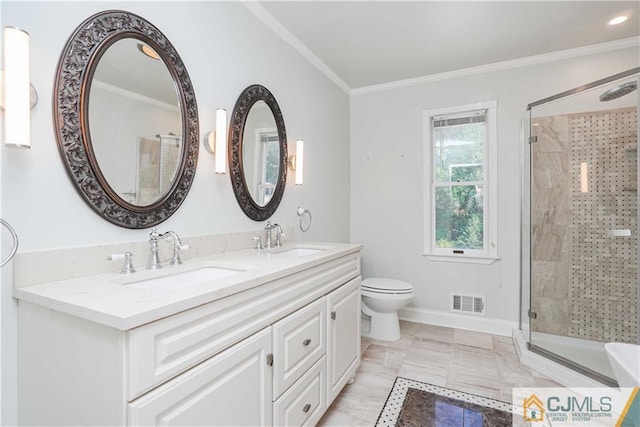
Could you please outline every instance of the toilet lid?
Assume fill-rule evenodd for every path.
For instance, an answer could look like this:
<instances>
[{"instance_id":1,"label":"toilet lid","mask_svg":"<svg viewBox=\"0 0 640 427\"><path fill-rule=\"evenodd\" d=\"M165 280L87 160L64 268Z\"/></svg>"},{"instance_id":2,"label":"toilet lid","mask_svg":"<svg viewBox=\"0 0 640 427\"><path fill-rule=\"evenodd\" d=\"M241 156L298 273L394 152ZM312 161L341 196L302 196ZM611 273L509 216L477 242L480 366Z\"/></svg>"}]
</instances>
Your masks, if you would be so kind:
<instances>
[{"instance_id":1,"label":"toilet lid","mask_svg":"<svg viewBox=\"0 0 640 427\"><path fill-rule=\"evenodd\" d=\"M410 284L399 280L382 278L366 278L362 283L362 289L366 291L381 293L409 293L413 291L413 286Z\"/></svg>"}]
</instances>

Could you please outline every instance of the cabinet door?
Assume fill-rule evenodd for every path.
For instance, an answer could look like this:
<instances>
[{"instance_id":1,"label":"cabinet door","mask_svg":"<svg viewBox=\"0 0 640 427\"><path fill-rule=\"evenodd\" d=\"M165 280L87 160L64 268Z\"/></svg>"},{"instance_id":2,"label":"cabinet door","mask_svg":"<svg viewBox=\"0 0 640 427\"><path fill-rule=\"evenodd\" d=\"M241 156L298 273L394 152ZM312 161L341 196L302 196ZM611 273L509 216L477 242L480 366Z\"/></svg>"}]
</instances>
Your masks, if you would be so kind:
<instances>
[{"instance_id":1,"label":"cabinet door","mask_svg":"<svg viewBox=\"0 0 640 427\"><path fill-rule=\"evenodd\" d=\"M360 277L357 277L331 293L327 296L328 324L328 345L327 349L328 357L328 397L327 402L328 406L333 401L343 387L355 373L360 363L360 318Z\"/></svg>"},{"instance_id":2,"label":"cabinet door","mask_svg":"<svg viewBox=\"0 0 640 427\"><path fill-rule=\"evenodd\" d=\"M272 416L271 392L272 388L272 369L267 362L267 356L271 351L271 327L268 327L186 372L129 404L129 425L196 426L201 425L212 426L216 425L233 426L237 425L264 426L271 424Z\"/></svg>"}]
</instances>

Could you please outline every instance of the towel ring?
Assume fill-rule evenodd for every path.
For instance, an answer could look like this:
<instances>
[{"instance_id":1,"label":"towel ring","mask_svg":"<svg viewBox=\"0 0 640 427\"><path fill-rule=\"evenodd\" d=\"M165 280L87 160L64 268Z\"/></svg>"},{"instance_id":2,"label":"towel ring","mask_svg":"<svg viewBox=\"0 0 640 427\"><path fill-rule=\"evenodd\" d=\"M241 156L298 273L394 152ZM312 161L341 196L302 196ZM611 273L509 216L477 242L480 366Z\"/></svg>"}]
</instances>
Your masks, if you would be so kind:
<instances>
[{"instance_id":1,"label":"towel ring","mask_svg":"<svg viewBox=\"0 0 640 427\"><path fill-rule=\"evenodd\" d=\"M304 208L298 206L297 210L297 214L300 218L300 222L299 225L302 232L306 232L310 229L312 221L312 217L310 211ZM305 228L303 225L303 222L305 214L306 215L308 215L308 224Z\"/></svg>"},{"instance_id":2,"label":"towel ring","mask_svg":"<svg viewBox=\"0 0 640 427\"><path fill-rule=\"evenodd\" d=\"M10 254L6 259L1 262L0 263L0 267L4 266L7 263L14 257L17 251L18 247L18 237L14 229L4 220L0 218L0 224L1 224L6 227L9 231L12 237L13 241L13 246L12 250Z\"/></svg>"}]
</instances>

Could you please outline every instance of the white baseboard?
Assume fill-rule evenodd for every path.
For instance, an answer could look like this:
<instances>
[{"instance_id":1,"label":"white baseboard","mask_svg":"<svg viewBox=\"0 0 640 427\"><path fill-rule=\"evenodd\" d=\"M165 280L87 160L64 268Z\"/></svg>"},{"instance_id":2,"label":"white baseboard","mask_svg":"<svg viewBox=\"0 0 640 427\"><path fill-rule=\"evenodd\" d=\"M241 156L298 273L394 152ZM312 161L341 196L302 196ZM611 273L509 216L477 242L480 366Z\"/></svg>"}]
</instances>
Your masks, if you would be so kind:
<instances>
[{"instance_id":1,"label":"white baseboard","mask_svg":"<svg viewBox=\"0 0 640 427\"><path fill-rule=\"evenodd\" d=\"M518 328L517 322L485 317L466 315L411 307L407 307L399 311L399 318L403 320L446 327L461 329L498 335L511 337L513 330Z\"/></svg>"},{"instance_id":2,"label":"white baseboard","mask_svg":"<svg viewBox=\"0 0 640 427\"><path fill-rule=\"evenodd\" d=\"M521 363L545 375L560 384L568 388L581 387L606 387L606 385L585 376L575 371L552 361L543 356L533 352L528 349L522 331L514 327L512 334L516 349Z\"/></svg>"}]
</instances>

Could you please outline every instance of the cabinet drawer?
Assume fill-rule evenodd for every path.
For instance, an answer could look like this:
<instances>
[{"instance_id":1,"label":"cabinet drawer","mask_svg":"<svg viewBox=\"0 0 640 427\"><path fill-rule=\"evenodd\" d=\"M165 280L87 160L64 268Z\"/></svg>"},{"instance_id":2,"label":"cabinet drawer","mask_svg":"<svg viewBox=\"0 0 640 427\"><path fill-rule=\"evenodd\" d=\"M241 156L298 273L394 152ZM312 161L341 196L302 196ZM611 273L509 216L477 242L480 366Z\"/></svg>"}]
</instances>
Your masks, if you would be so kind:
<instances>
[{"instance_id":1,"label":"cabinet drawer","mask_svg":"<svg viewBox=\"0 0 640 427\"><path fill-rule=\"evenodd\" d=\"M313 426L320 420L326 408L326 356L323 356L312 368L279 399L274 404L274 426Z\"/></svg>"},{"instance_id":2,"label":"cabinet drawer","mask_svg":"<svg viewBox=\"0 0 640 427\"><path fill-rule=\"evenodd\" d=\"M310 367L326 353L326 321L325 298L323 297L281 320L273 325L274 371L274 386L273 399L275 400L300 378Z\"/></svg>"}]
</instances>

